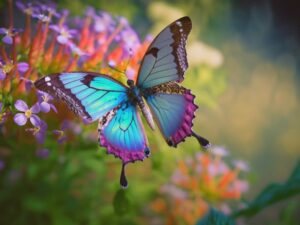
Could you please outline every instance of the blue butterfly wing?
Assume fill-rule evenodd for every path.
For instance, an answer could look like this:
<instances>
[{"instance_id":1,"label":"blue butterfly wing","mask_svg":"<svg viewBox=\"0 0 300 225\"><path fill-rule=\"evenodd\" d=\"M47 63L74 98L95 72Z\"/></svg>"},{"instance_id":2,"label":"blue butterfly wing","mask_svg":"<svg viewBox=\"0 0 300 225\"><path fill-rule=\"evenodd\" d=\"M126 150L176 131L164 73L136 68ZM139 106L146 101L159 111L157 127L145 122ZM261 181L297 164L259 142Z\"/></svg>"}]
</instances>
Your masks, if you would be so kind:
<instances>
[{"instance_id":1,"label":"blue butterfly wing","mask_svg":"<svg viewBox=\"0 0 300 225\"><path fill-rule=\"evenodd\" d=\"M177 20L165 28L154 40L149 47L142 61L137 80L137 86L142 89L152 87L164 83L172 81L182 82L183 76L188 66L185 47L187 37L192 27L191 21L189 17L184 17Z\"/></svg>"},{"instance_id":2,"label":"blue butterfly wing","mask_svg":"<svg viewBox=\"0 0 300 225\"><path fill-rule=\"evenodd\" d=\"M195 105L194 100L195 96L191 94L190 90L184 88L174 83L169 83L168 85L167 92L164 88L167 86L161 87L157 86L153 91L151 89L146 91L151 92L151 94L145 96L148 104L156 122L158 125L162 134L169 145L175 147L179 143L183 141L188 136L192 136L192 130L194 114L198 107Z\"/></svg>"},{"instance_id":3,"label":"blue butterfly wing","mask_svg":"<svg viewBox=\"0 0 300 225\"><path fill-rule=\"evenodd\" d=\"M126 95L127 88L122 84L108 76L96 73L74 72L69 72L67 73L63 73L46 76L35 82L35 86L40 90L48 93L65 101L72 110L83 118L93 121L102 117L111 110L127 99L127 93Z\"/></svg>"},{"instance_id":4,"label":"blue butterfly wing","mask_svg":"<svg viewBox=\"0 0 300 225\"><path fill-rule=\"evenodd\" d=\"M113 154L117 157L121 158L124 164L138 160L142 160L149 154L149 150L147 146L147 141L142 123L136 107L128 102L123 103L106 114L103 119L99 121L99 125L98 129L99 133L99 141L102 146L107 148L109 154Z\"/></svg>"}]
</instances>

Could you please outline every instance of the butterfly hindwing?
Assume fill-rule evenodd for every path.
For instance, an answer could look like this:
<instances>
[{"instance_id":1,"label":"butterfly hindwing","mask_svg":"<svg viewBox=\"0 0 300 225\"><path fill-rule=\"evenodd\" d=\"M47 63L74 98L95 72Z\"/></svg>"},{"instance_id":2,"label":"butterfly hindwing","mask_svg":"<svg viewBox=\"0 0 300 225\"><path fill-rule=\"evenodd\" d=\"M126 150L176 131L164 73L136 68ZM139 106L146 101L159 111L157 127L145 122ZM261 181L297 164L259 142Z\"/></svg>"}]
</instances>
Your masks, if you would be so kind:
<instances>
[{"instance_id":1,"label":"butterfly hindwing","mask_svg":"<svg viewBox=\"0 0 300 225\"><path fill-rule=\"evenodd\" d=\"M184 17L177 20L165 28L154 40L149 47L142 61L137 80L137 86L141 88L147 88L155 86L164 83L172 81L182 82L183 76L188 66L185 47L187 37L192 27L191 21L189 17Z\"/></svg>"},{"instance_id":2,"label":"butterfly hindwing","mask_svg":"<svg viewBox=\"0 0 300 225\"><path fill-rule=\"evenodd\" d=\"M150 88L146 90L146 99L152 113L153 113L155 121L156 121L165 139L170 146L175 146L182 141L188 136L192 136L192 130L194 114L198 107L195 105L194 100L195 96L191 94L190 90L184 88L175 83L169 83Z\"/></svg>"},{"instance_id":3,"label":"butterfly hindwing","mask_svg":"<svg viewBox=\"0 0 300 225\"><path fill-rule=\"evenodd\" d=\"M48 93L65 101L72 110L83 118L93 121L100 118L127 99L127 95L126 93L127 89L124 85L113 79L105 75L85 72L70 72L66 73L62 73L47 76L35 82L35 86L40 90Z\"/></svg>"},{"instance_id":4,"label":"butterfly hindwing","mask_svg":"<svg viewBox=\"0 0 300 225\"><path fill-rule=\"evenodd\" d=\"M123 103L109 112L99 121L99 125L98 129L99 133L99 141L101 146L106 147L109 154L112 154L122 159L123 163L124 164L138 160L143 160L147 154L148 149L147 145L147 141L142 123L136 107L128 102Z\"/></svg>"}]
</instances>

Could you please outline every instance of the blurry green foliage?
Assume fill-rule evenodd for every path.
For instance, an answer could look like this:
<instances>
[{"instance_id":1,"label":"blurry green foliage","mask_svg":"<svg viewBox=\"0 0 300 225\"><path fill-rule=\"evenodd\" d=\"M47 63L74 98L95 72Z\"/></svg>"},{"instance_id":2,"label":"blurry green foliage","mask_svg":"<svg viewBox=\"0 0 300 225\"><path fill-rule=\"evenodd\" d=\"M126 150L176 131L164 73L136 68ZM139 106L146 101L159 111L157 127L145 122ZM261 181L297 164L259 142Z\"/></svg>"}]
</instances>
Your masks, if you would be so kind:
<instances>
[{"instance_id":1,"label":"blurry green foliage","mask_svg":"<svg viewBox=\"0 0 300 225\"><path fill-rule=\"evenodd\" d=\"M248 217L253 216L268 206L278 202L299 194L300 192L300 160L289 178L285 183L281 184L275 183L277 184L271 184L264 189L255 199L248 204L246 208L239 211L234 214L235 217L245 216Z\"/></svg>"},{"instance_id":2,"label":"blurry green foliage","mask_svg":"<svg viewBox=\"0 0 300 225\"><path fill-rule=\"evenodd\" d=\"M300 160L288 179L285 183L281 184L272 184L268 186L253 200L244 208L232 213L232 218L241 218L245 217L249 218L254 216L258 213L263 211L267 207L272 206L276 203L280 201L286 200L293 196L299 195L300 191ZM200 219L196 225L233 225L234 223L231 218L218 211L214 209L211 209L204 218ZM298 224L294 218L296 214L296 210L298 210L300 206L299 203L293 202L291 200L291 204L288 204L286 208L282 210L277 222L273 222L270 224L283 225L294 225Z\"/></svg>"},{"instance_id":3,"label":"blurry green foliage","mask_svg":"<svg viewBox=\"0 0 300 225\"><path fill-rule=\"evenodd\" d=\"M210 210L203 219L199 220L196 224L197 225L233 225L235 224L233 220L232 220L227 216L221 212L216 210L216 209L211 208Z\"/></svg>"}]
</instances>

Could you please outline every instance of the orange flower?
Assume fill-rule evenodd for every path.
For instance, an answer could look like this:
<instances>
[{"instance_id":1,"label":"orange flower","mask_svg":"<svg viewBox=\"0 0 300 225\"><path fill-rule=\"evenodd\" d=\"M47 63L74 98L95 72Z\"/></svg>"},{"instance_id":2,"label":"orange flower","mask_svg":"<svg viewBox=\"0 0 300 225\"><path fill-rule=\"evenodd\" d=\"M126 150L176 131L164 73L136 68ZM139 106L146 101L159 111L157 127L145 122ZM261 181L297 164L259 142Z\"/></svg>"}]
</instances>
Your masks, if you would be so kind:
<instances>
[{"instance_id":1,"label":"orange flower","mask_svg":"<svg viewBox=\"0 0 300 225\"><path fill-rule=\"evenodd\" d=\"M222 158L229 154L223 147L217 147L215 153L213 148L212 150L212 154L197 154L195 159L189 158L185 160L178 160L178 169L174 171L172 178L169 184L165 185L161 189L162 196L166 196L164 199L160 198L160 204L163 205L162 201L166 201L164 205L169 205L169 209L164 211L169 221L173 218L177 221L183 221L179 224L195 224L196 221L205 215L211 204L220 209L221 210L227 208L223 206L230 200L238 200L241 196L248 188L248 183L245 181L238 178L240 171L247 170L242 168L248 168L240 161L235 164L235 168L230 168ZM172 224L178 224L176 221Z\"/></svg>"}]
</instances>

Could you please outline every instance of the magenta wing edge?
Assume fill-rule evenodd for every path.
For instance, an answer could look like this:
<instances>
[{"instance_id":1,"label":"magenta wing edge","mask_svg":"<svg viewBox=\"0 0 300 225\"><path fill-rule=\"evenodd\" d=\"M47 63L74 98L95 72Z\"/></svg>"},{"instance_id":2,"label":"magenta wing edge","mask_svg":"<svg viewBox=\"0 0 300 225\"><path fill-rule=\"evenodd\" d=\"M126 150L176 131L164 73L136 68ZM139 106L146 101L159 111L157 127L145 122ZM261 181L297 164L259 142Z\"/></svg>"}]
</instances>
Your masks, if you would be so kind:
<instances>
[{"instance_id":1,"label":"magenta wing edge","mask_svg":"<svg viewBox=\"0 0 300 225\"><path fill-rule=\"evenodd\" d=\"M110 144L102 133L100 133L99 138L99 142L101 146L106 148L108 154L111 154L118 158L120 158L123 162L125 164L132 162L138 161L143 161L145 157L145 155L144 150L132 152L119 149ZM145 146L146 148L146 145Z\"/></svg>"},{"instance_id":2,"label":"magenta wing edge","mask_svg":"<svg viewBox=\"0 0 300 225\"><path fill-rule=\"evenodd\" d=\"M191 91L186 89L183 95L185 98L187 102L185 108L185 112L184 116L182 120L182 123L180 127L171 137L174 147L175 146L181 142L184 141L185 138L191 136L192 134L193 120L195 117L195 112L198 108L198 106L194 103L195 95L192 94Z\"/></svg>"}]
</instances>

